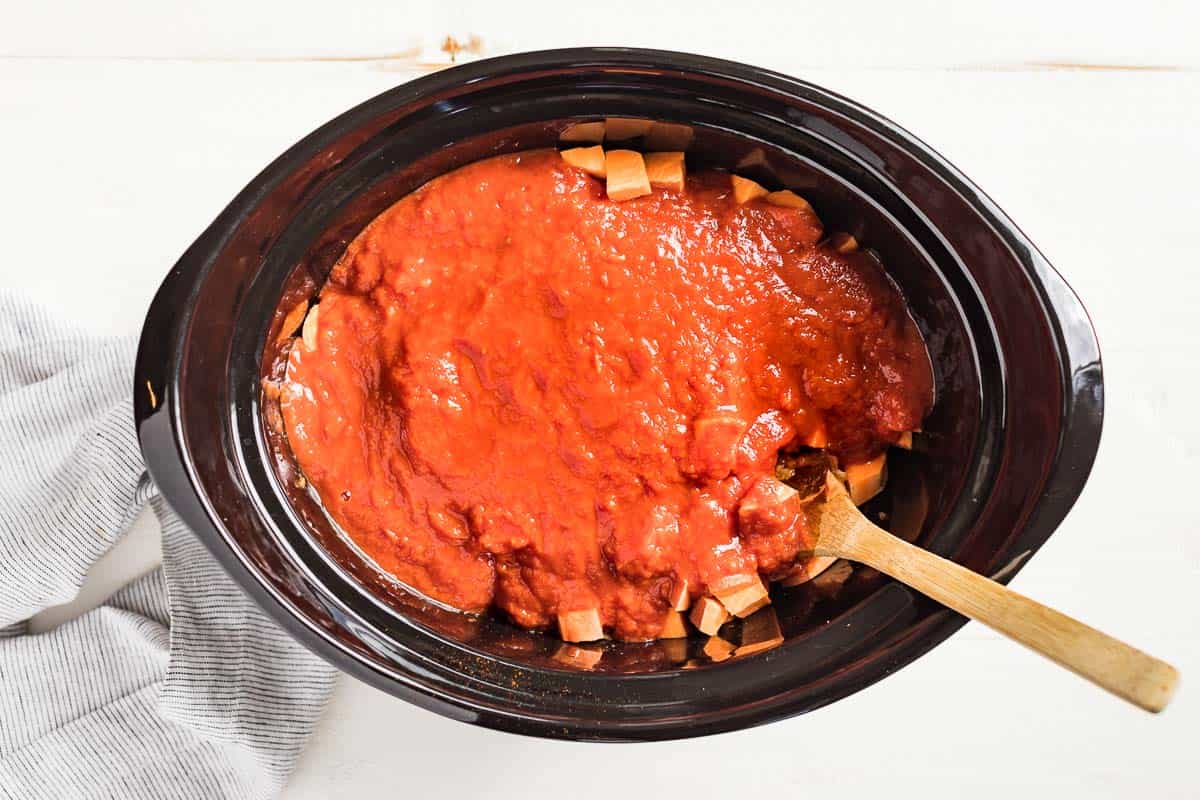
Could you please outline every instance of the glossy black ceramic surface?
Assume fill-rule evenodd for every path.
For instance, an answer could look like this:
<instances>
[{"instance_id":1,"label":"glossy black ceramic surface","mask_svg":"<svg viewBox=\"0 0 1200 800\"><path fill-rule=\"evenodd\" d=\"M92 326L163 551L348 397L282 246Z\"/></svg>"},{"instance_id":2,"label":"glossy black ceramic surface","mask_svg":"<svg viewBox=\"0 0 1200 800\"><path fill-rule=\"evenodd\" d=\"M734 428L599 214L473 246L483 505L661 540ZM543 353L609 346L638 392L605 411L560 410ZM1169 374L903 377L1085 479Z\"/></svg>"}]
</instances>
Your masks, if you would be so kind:
<instances>
[{"instance_id":1,"label":"glossy black ceramic surface","mask_svg":"<svg viewBox=\"0 0 1200 800\"><path fill-rule=\"evenodd\" d=\"M868 686L946 639L964 620L900 585L860 569L834 598L800 586L775 600L787 642L759 655L712 665L699 656L700 644L611 645L594 671L572 667L554 638L444 611L409 595L379 592L381 578L344 546L308 497L292 487L287 460L265 426L259 384L284 304L315 292L346 243L387 205L438 174L487 155L552 144L570 122L607 116L642 117L689 124L696 134L688 156L798 191L812 202L829 229L848 230L879 255L908 298L935 364L938 400L916 451L895 458L890 490L869 509L885 513L893 531L989 575L1032 553L1048 538L1078 496L1098 448L1103 405L1100 354L1090 322L1073 292L1009 219L961 174L913 136L865 108L813 85L743 65L677 53L618 49L535 52L479 62L405 84L355 108L308 136L259 174L187 251L165 280L146 319L135 377L136 418L146 462L165 496L250 596L306 646L357 678L453 718L522 733L565 738L621 740L677 738L735 729L809 711Z\"/></svg>"}]
</instances>

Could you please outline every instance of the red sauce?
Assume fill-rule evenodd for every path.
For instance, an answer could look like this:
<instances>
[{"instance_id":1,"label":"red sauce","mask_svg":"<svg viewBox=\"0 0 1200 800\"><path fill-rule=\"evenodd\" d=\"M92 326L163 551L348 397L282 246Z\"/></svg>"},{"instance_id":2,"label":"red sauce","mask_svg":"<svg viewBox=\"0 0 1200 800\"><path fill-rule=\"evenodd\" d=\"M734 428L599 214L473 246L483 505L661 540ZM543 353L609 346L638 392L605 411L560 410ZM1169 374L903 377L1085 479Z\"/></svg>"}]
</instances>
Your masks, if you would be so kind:
<instances>
[{"instance_id":1,"label":"red sauce","mask_svg":"<svg viewBox=\"0 0 1200 800\"><path fill-rule=\"evenodd\" d=\"M739 505L764 507L779 487L772 475L778 451L823 438L844 463L868 459L920 423L931 402L931 372L923 342L897 290L867 253L840 254L821 242L822 226L812 211L733 202L726 173L690 175L682 195L665 190L621 204L607 200L602 183L563 163L553 151L534 151L477 162L433 181L388 209L351 243L321 295L317 349L291 348L282 406L290 447L333 518L381 567L432 598L471 612L497 606L522 627L551 626L558 612L599 607L606 630L623 639L653 638L660 629L672 583L686 578L693 598L723 576L757 572L769 578L790 567L805 544L801 514L785 504L739 519Z\"/></svg>"}]
</instances>

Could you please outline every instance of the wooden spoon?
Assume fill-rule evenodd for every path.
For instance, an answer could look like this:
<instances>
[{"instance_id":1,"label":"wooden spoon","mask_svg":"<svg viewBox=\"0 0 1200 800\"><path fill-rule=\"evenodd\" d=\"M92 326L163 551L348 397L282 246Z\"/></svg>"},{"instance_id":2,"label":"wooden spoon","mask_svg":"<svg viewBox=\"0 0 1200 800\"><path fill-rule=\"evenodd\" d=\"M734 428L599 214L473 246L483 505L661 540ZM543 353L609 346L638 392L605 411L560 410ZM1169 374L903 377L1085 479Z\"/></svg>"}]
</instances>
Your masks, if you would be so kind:
<instances>
[{"instance_id":1,"label":"wooden spoon","mask_svg":"<svg viewBox=\"0 0 1200 800\"><path fill-rule=\"evenodd\" d=\"M1063 614L1031 600L975 572L897 538L869 521L852 502L842 482L831 472L825 472L825 495L810 506L809 520L815 540L813 555L843 558L867 564L965 616L978 621L1045 656L1112 693L1148 711L1159 712L1168 704L1179 678L1176 668Z\"/></svg>"}]
</instances>

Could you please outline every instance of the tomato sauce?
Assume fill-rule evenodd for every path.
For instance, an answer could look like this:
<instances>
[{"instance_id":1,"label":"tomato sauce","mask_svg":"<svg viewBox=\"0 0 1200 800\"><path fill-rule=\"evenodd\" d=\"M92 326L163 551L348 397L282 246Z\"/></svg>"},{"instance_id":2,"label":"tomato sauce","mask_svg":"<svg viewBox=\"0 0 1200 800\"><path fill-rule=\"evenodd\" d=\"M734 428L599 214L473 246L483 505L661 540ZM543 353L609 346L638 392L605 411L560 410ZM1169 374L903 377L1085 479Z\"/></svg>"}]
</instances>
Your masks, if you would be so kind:
<instances>
[{"instance_id":1,"label":"tomato sauce","mask_svg":"<svg viewBox=\"0 0 1200 800\"><path fill-rule=\"evenodd\" d=\"M691 174L682 194L662 189L622 204L606 199L603 183L566 164L552 151L534 151L483 160L436 179L386 210L350 244L320 295L317 346L291 348L281 403L290 448L333 519L385 570L435 600L475 613L495 606L524 628L550 627L559 612L598 608L606 630L621 640L653 638L660 630L672 585L685 579L693 599L723 577L757 573L770 579L789 568L805 545L802 517L784 503L773 507L775 458L781 449L824 444L845 463L867 460L919 425L932 400L930 364L921 338L899 293L870 254L835 252L811 210L733 201L727 173Z\"/></svg>"}]
</instances>

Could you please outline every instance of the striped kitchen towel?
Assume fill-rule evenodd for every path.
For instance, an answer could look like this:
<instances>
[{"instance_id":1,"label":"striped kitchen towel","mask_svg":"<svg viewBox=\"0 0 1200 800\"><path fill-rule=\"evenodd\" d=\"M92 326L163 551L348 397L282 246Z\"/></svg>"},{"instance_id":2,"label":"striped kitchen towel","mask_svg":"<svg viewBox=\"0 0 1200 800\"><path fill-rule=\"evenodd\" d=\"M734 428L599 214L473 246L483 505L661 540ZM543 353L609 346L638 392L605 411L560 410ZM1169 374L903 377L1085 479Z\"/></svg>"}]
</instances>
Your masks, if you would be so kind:
<instances>
[{"instance_id":1,"label":"striped kitchen towel","mask_svg":"<svg viewBox=\"0 0 1200 800\"><path fill-rule=\"evenodd\" d=\"M264 798L278 795L326 703L333 684L333 670L298 645L249 602L157 494L144 471L132 424L131 394L134 341L95 339L60 323L16 295L0 290L0 798ZM121 535L147 503L162 523L163 566L120 590L101 607L44 634L28 634L27 620L41 609L71 600L90 567Z\"/></svg>"}]
</instances>

